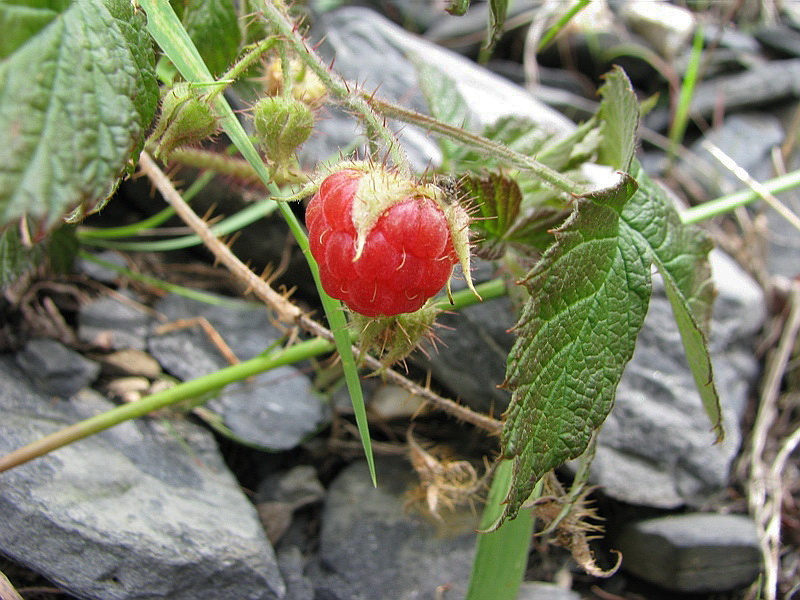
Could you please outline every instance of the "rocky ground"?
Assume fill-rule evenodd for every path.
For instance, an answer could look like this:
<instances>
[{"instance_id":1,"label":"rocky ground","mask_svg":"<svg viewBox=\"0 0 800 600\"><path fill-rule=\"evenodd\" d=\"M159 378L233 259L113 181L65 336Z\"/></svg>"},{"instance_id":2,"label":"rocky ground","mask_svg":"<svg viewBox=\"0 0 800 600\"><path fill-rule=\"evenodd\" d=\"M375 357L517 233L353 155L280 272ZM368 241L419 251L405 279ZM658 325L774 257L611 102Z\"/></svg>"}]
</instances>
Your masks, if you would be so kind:
<instances>
[{"instance_id":1,"label":"rocky ground","mask_svg":"<svg viewBox=\"0 0 800 600\"><path fill-rule=\"evenodd\" d=\"M422 407L404 391L373 378L365 379L378 460L378 487L373 489L354 429L346 392L324 385L332 363L312 361L283 367L226 388L200 405L133 420L0 475L0 567L25 599L267 599L328 600L462 598L470 572L479 510L467 505L432 521L409 504L417 480L409 463L406 432L413 421L415 437L478 465L494 444L481 433ZM748 501L754 463L769 470L780 448L796 459L786 441L798 431L798 359L772 370L776 350L793 345L791 316L800 306L798 231L766 202L706 224L718 243L711 260L718 291L710 341L728 436L716 446L682 351L668 301L657 280L648 317L599 440L591 478L607 534L594 548L601 565L613 564L612 548L625 555L621 571L606 580L585 575L561 549L536 541L520 599L625 598L751 598L762 563L763 523L775 508ZM747 186L713 156L721 149L758 182L796 168L800 107L800 10L789 2L720 2L694 14L674 3L669 17L654 13L656 2L597 2L539 60L533 94L526 93L525 38L551 4L517 1L495 59L483 68L473 62L487 19L480 4L460 19L444 16L438 5L410 1L367 7L343 7L316 15L311 34L342 75L403 104L425 110L411 57L433 64L456 81L477 123L489 123L504 114L528 116L556 135L569 132L595 108L598 77L615 61L624 66L643 98L658 92L668 99L683 75L694 30L702 22L706 36L703 75L691 105L693 123L675 165L668 164L663 142L671 117L663 101L646 114L639 157L651 175L661 178L681 203L694 204ZM292 333L275 326L262 306L240 299L243 290L201 253L138 254L98 250L100 259L214 294L202 301L168 293L84 258L68 278L30 279L7 290L1 303L0 455L53 431L161 388L170 380L189 381L230 364L212 329L241 361L254 357ZM479 411L500 413L509 400L502 383L515 315L507 297L444 316L439 351L414 357L408 373ZM287 233L276 218L245 229L233 248L246 261L289 265L281 280L310 308L314 302L300 258L287 254ZM800 585L800 476L794 459L777 475L782 484L781 592L788 598ZM354 122L331 108L301 156L309 166L349 145ZM151 206L146 186L130 181L96 223L120 222ZM436 142L414 127L404 127L401 139L420 170L441 159ZM218 212L233 211L243 202L220 183L196 202L216 203ZM477 280L492 278L495 266L483 261L474 269ZM797 195L780 194L780 201L800 213ZM755 416L766 402L773 421ZM569 480L569 464L559 474Z\"/></svg>"}]
</instances>

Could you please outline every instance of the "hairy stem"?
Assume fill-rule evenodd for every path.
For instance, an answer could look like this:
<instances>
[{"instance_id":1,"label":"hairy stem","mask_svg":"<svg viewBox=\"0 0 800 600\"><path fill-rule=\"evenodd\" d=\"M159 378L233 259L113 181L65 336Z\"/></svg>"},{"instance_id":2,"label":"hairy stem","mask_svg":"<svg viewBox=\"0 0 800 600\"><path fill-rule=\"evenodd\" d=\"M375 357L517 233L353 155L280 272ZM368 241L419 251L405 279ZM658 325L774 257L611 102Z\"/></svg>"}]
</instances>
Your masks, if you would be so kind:
<instances>
[{"instance_id":1,"label":"hairy stem","mask_svg":"<svg viewBox=\"0 0 800 600\"><path fill-rule=\"evenodd\" d=\"M308 46L296 27L272 0L267 0L264 4L264 14L269 24L285 38L294 51L320 79L330 92L340 100L346 108L358 116L364 123L370 135L377 136L383 144L396 167L409 174L411 169L408 159L394 134L387 125L384 117L379 114L362 95L353 91L345 80L331 71L318 54Z\"/></svg>"},{"instance_id":2,"label":"hairy stem","mask_svg":"<svg viewBox=\"0 0 800 600\"><path fill-rule=\"evenodd\" d=\"M211 170L221 175L235 178L248 183L257 184L261 183L259 175L249 162L243 159L229 156L205 149L184 147L176 149L169 156L169 163L178 163L185 166ZM308 178L304 173L285 170L282 173L282 179L278 179L278 172L274 180L277 185L290 184L301 184L306 182Z\"/></svg>"},{"instance_id":3,"label":"hairy stem","mask_svg":"<svg viewBox=\"0 0 800 600\"><path fill-rule=\"evenodd\" d=\"M533 158L522 154L511 149L506 146L460 128L446 124L434 118L372 96L364 96L365 100L376 110L388 117L396 118L409 123L417 125L437 133L466 146L483 152L497 159L534 175L554 188L572 196L580 196L588 191L568 178Z\"/></svg>"}]
</instances>

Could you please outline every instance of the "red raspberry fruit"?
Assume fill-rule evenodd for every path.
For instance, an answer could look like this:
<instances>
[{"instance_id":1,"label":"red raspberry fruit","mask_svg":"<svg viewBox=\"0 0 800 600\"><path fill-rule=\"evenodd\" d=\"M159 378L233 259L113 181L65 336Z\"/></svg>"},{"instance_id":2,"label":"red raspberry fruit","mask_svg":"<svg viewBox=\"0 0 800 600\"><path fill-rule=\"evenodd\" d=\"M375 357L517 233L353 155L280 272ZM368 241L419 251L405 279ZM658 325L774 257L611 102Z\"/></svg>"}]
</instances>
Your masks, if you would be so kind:
<instances>
[{"instance_id":1,"label":"red raspberry fruit","mask_svg":"<svg viewBox=\"0 0 800 600\"><path fill-rule=\"evenodd\" d=\"M325 179L308 205L306 213L310 250L318 264L322 286L329 295L342 301L353 311L369 317L394 315L416 311L446 284L458 259L451 234L452 226L439 202L433 188L402 178L399 174L377 167L354 167L338 170Z\"/></svg>"}]
</instances>

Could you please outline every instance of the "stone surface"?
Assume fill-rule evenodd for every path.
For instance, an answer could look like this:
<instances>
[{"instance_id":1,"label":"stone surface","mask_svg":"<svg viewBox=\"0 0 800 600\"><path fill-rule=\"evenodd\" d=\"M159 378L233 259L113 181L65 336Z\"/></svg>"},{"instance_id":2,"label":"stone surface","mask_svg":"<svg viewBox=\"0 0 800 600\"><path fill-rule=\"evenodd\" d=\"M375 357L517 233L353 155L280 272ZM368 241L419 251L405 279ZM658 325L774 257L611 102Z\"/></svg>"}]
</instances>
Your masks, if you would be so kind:
<instances>
[{"instance_id":1,"label":"stone surface","mask_svg":"<svg viewBox=\"0 0 800 600\"><path fill-rule=\"evenodd\" d=\"M316 471L311 465L299 465L286 472L270 474L258 487L257 510L271 543L275 544L284 536L292 524L294 512L305 506L319 502L325 497L325 489L317 477Z\"/></svg>"},{"instance_id":2,"label":"stone surface","mask_svg":"<svg viewBox=\"0 0 800 600\"><path fill-rule=\"evenodd\" d=\"M474 552L477 516L466 510L447 517L444 526L439 528L415 513L404 510L405 492L414 481L410 467L400 459L377 460L378 488L373 487L366 464L360 461L348 467L334 480L329 489L323 516L319 555L320 563L309 574L315 585L318 598L345 600L371 600L377 597L398 600L420 600L434 598L438 586L450 586L446 597L450 600L464 598Z\"/></svg>"},{"instance_id":3,"label":"stone surface","mask_svg":"<svg viewBox=\"0 0 800 600\"><path fill-rule=\"evenodd\" d=\"M523 582L517 596L517 600L581 600L581 595L573 590L562 587L555 584L543 582Z\"/></svg>"},{"instance_id":4,"label":"stone surface","mask_svg":"<svg viewBox=\"0 0 800 600\"><path fill-rule=\"evenodd\" d=\"M628 0L622 7L621 14L630 29L642 36L650 44L664 57L671 59L685 49L695 29L695 17L690 10L667 2L648 0Z\"/></svg>"},{"instance_id":5,"label":"stone surface","mask_svg":"<svg viewBox=\"0 0 800 600\"><path fill-rule=\"evenodd\" d=\"M100 372L100 365L71 350L59 342L49 339L34 339L27 342L24 348L16 357L17 365L34 380L39 389L48 394L64 398L68 398L93 382Z\"/></svg>"},{"instance_id":6,"label":"stone surface","mask_svg":"<svg viewBox=\"0 0 800 600\"><path fill-rule=\"evenodd\" d=\"M127 261L124 255L117 251L113 250L107 250L91 254L91 258L87 257L79 257L76 262L76 270L94 280L110 285L116 283L119 278L120 274L119 270L129 267Z\"/></svg>"},{"instance_id":7,"label":"stone surface","mask_svg":"<svg viewBox=\"0 0 800 600\"><path fill-rule=\"evenodd\" d=\"M285 600L319 600L315 595L313 583L305 576L304 571L306 561L299 549L296 547L289 547L278 552L278 560L282 575L286 585L286 591Z\"/></svg>"},{"instance_id":8,"label":"stone surface","mask_svg":"<svg viewBox=\"0 0 800 600\"><path fill-rule=\"evenodd\" d=\"M414 362L430 370L436 379L447 386L461 401L473 408L487 413L500 414L508 405L510 393L497 387L505 381L506 359L514 340L509 330L517 322L509 297L503 297L468 307L454 314L443 314L436 320L441 326L434 331L441 342L436 344L438 349L427 356L417 353L412 356ZM495 274L491 263L475 260L472 276L475 282L487 281ZM463 281L454 278L453 289L464 288Z\"/></svg>"},{"instance_id":9,"label":"stone surface","mask_svg":"<svg viewBox=\"0 0 800 600\"><path fill-rule=\"evenodd\" d=\"M412 60L421 60L436 67L454 80L470 110L472 125L477 129L506 115L517 115L530 118L552 133L565 134L574 126L566 118L537 100L523 89L458 55L403 30L372 10L359 7L344 7L321 17L312 30L312 37L321 41L318 52L329 61L333 61L334 69L349 81L358 82L359 87L413 109L427 113L427 107L419 88L417 73ZM335 156L341 149L352 148L356 128L352 120L337 112L333 112L332 118L319 121L319 132L303 146L301 153L310 164ZM416 127L404 124L400 136L414 166L420 170L441 161L441 153L435 140Z\"/></svg>"},{"instance_id":10,"label":"stone surface","mask_svg":"<svg viewBox=\"0 0 800 600\"><path fill-rule=\"evenodd\" d=\"M100 358L104 369L109 375L116 376L140 376L154 379L160 376L161 372L161 368L158 362L151 356L144 351L131 349L123 349L111 353Z\"/></svg>"},{"instance_id":11,"label":"stone surface","mask_svg":"<svg viewBox=\"0 0 800 600\"><path fill-rule=\"evenodd\" d=\"M185 421L174 421L168 426L159 420L141 419L119 425L0 475L0 553L42 574L72 594L86 600L121 600L165 597L174 600L265 600L283 597L285 589L273 551L252 507L223 463L210 433ZM81 392L70 401L54 401L38 392L7 355L0 358L0 454L6 453L69 424L114 407L94 392Z\"/></svg>"},{"instance_id":12,"label":"stone surface","mask_svg":"<svg viewBox=\"0 0 800 600\"><path fill-rule=\"evenodd\" d=\"M767 208L765 212L769 231L768 238L767 269L771 274L785 277L791 280L800 275L800 237L794 225L772 208ZM779 199L796 215L800 215L800 197L796 190L779 195Z\"/></svg>"},{"instance_id":13,"label":"stone surface","mask_svg":"<svg viewBox=\"0 0 800 600\"><path fill-rule=\"evenodd\" d=\"M632 359L625 371L617 391L615 406L599 432L597 453L592 468L591 480L612 497L633 504L664 508L702 504L723 490L727 483L731 463L739 447L741 436L739 425L750 389L755 383L759 366L751 349L765 316L762 291L729 257L715 250L712 254L713 277L719 293L714 306L710 345L715 378L721 398L726 430L726 439L717 445L687 364L677 327L660 278L654 277L654 288L649 310Z\"/></svg>"},{"instance_id":14,"label":"stone surface","mask_svg":"<svg viewBox=\"0 0 800 600\"><path fill-rule=\"evenodd\" d=\"M744 72L720 77L699 83L696 87L690 107L691 116L710 117L718 106L723 106L728 113L750 108L767 105L773 106L784 101L800 98L800 59L787 59L761 63Z\"/></svg>"},{"instance_id":15,"label":"stone surface","mask_svg":"<svg viewBox=\"0 0 800 600\"><path fill-rule=\"evenodd\" d=\"M294 366L281 366L241 382L229 385L207 402L206 408L217 414L236 439L251 446L272 451L292 449L327 422L329 412L322 398L313 391L310 379ZM156 308L171 320L198 317L206 319L240 360L254 358L275 343L281 333L269 322L265 308L261 305L228 299L216 306L172 295L158 303ZM152 335L149 340L149 350L167 372L184 381L191 380L229 366L222 352L200 326L194 326Z\"/></svg>"},{"instance_id":16,"label":"stone surface","mask_svg":"<svg viewBox=\"0 0 800 600\"><path fill-rule=\"evenodd\" d=\"M146 346L146 336L152 317L132 303L127 303L111 296L103 296L91 302L81 305L78 316L78 336L81 341L95 345L107 350L118 349L132 349L143 350Z\"/></svg>"},{"instance_id":17,"label":"stone surface","mask_svg":"<svg viewBox=\"0 0 800 600\"><path fill-rule=\"evenodd\" d=\"M247 360L262 353L283 336L282 332L271 322L267 310L263 304L222 296L210 296L216 299L216 304L200 301L176 294L171 294L158 301L154 308L165 317L168 323L180 320L203 317L217 330L239 360Z\"/></svg>"},{"instance_id":18,"label":"stone surface","mask_svg":"<svg viewBox=\"0 0 800 600\"><path fill-rule=\"evenodd\" d=\"M668 589L680 592L723 592L743 587L754 581L760 570L761 558L755 524L747 517L740 515L702 514L690 514L656 518L629 524L619 536L615 546L623 553L623 568L639 577Z\"/></svg>"},{"instance_id":19,"label":"stone surface","mask_svg":"<svg viewBox=\"0 0 800 600\"><path fill-rule=\"evenodd\" d=\"M794 28L778 23L759 26L753 34L756 39L767 48L785 57L800 58L800 33Z\"/></svg>"},{"instance_id":20,"label":"stone surface","mask_svg":"<svg viewBox=\"0 0 800 600\"><path fill-rule=\"evenodd\" d=\"M691 146L692 158L680 160L679 167L704 187L710 197L715 197L742 189L746 186L712 155L705 144L709 143L721 150L758 181L764 181L773 176L771 150L783 142L785 135L784 130L779 119L773 115L764 113L751 112L729 115L720 127L708 131L702 139Z\"/></svg>"}]
</instances>

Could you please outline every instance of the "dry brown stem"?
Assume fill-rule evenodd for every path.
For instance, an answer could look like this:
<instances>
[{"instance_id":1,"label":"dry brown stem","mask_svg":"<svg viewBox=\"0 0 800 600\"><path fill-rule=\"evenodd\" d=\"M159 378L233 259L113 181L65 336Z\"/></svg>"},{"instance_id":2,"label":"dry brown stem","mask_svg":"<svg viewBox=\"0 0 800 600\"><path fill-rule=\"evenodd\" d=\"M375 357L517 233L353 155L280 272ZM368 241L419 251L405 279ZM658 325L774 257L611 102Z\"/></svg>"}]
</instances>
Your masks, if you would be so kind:
<instances>
[{"instance_id":1,"label":"dry brown stem","mask_svg":"<svg viewBox=\"0 0 800 600\"><path fill-rule=\"evenodd\" d=\"M777 451L767 443L778 416L778 401L782 379L800 332L800 282L794 282L788 304L789 310L778 346L768 359L763 387L749 445L749 467L747 487L749 509L756 522L764 563L763 599L776 600L778 592L780 561L782 509L784 494L783 470L787 460L800 441L800 428L780 442Z\"/></svg>"}]
</instances>

